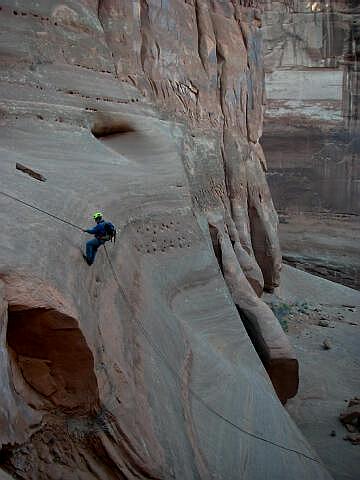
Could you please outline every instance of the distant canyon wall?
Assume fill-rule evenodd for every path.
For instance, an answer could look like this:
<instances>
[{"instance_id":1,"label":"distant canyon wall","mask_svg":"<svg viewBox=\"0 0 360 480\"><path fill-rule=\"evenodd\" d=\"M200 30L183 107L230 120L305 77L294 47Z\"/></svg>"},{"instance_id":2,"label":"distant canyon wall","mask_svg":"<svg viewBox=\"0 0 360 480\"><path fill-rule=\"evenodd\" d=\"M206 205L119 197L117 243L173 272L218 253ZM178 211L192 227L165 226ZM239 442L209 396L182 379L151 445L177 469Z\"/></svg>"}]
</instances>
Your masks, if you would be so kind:
<instances>
[{"instance_id":1,"label":"distant canyon wall","mask_svg":"<svg viewBox=\"0 0 360 480\"><path fill-rule=\"evenodd\" d=\"M318 1L292 0L282 1L262 0L264 44L267 104L262 144L267 155L269 168L268 177L276 208L290 213L314 210L353 213L360 214L360 154L359 109L360 76L359 67L360 45L360 6L357 0L322 0Z\"/></svg>"}]
</instances>

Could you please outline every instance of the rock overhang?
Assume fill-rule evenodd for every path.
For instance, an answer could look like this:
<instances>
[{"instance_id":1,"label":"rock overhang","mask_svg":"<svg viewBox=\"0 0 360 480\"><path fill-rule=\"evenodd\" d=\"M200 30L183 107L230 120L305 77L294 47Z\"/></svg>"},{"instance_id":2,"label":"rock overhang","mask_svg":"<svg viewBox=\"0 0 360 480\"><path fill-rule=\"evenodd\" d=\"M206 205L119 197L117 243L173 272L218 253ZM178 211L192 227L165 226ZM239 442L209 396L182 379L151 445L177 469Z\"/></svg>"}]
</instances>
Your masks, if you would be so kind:
<instances>
[{"instance_id":1,"label":"rock overhang","mask_svg":"<svg viewBox=\"0 0 360 480\"><path fill-rule=\"evenodd\" d=\"M4 77L3 126L2 133L4 160L0 166L5 185L14 195L81 226L94 210L100 209L122 229L117 246L108 250L118 278L113 278L106 256L101 251L92 270L83 264L78 246L82 239L78 232L5 199L2 214L4 246L0 262L2 273L11 267L17 272L26 270L29 285L35 277L62 294L73 310L94 358L94 369L99 390L101 426L96 428L91 419L89 432L112 459L112 473L102 471L102 475L115 475L119 468L131 478L133 470L146 478L190 478L211 475L215 472L223 478L235 478L242 467L245 438L247 452L267 463L267 454L260 440L248 439L214 413L218 412L236 424L250 416L246 424L268 437L311 453L300 435L284 413L242 325L213 253L208 228L208 214L216 210L225 221L224 236L231 252L229 234L238 247L237 256L232 258L234 268L247 250L248 272L254 267L247 203L248 195L266 191L259 154L250 146L251 154L246 153L249 172L256 165L252 175L243 177L243 168L235 179L225 175L237 161L244 161L241 146L229 148L223 161L224 143L222 115L216 92L211 92L210 109L218 113L208 116L204 129L194 111L201 106L195 81L164 81L156 75L149 83L149 72L129 72L129 81L138 87L122 82L116 40L106 28L107 2L102 2L101 22L105 28L105 36L96 21L95 34L87 46L83 39L73 51L63 38L53 49L43 51L55 64L31 59L17 68L15 60ZM253 206L259 213L260 237L264 232L276 255L276 216L265 193L266 204ZM222 10L209 16L207 11L197 11L209 29L212 21L220 22L211 35L215 36L222 24L231 26L234 36L239 21L256 18L250 13L232 18L233 7L229 6L226 19L221 18ZM31 178L19 177L13 169L14 160L25 157L49 179L40 188ZM106 130L109 122L116 149L96 140L91 132L99 118L106 119L100 126ZM249 118L250 138L256 140L261 129L260 107ZM171 369L138 329L142 324L170 362ZM204 315L202 309L186 310L186 291L195 305L198 297L211 312ZM247 126L231 117L233 111L232 107L224 126L238 126L247 143ZM300 460L287 467L287 472L302 479L305 473ZM49 469L36 457L44 432L40 431L35 443L34 468ZM226 87L223 93L230 100L236 96L226 95L231 69L222 75L216 68L213 72ZM88 463L105 468L90 445L85 454ZM63 23L76 35L82 35L84 22L76 29L75 15L67 12L73 20ZM7 75L14 81L20 77L25 87L18 86L19 98L10 91ZM264 416L250 413L262 410L264 399L271 420L264 430ZM252 86L260 72L253 68L243 76L254 80L241 84ZM277 461L268 464L276 472L284 456L273 446ZM235 187L227 200L227 189L231 181L245 185L240 193ZM222 33L217 41L223 44L223 63L230 60L225 51L226 37ZM67 439L75 450L73 431L65 421ZM216 439L220 430L225 432L224 452ZM112 48L117 58L115 63L120 79L113 75ZM21 442L29 442L30 431L23 427ZM273 284L275 267L269 266L268 285ZM50 22L43 11L44 20L31 16L31 22ZM327 476L314 462L314 468L323 479ZM249 475L254 478L261 473L253 466ZM218 463L219 447L227 462ZM103 44L94 52L91 48L96 40ZM160 43L160 57L166 38L165 34ZM287 433L275 429L279 421ZM268 232L264 219L270 219L271 228ZM147 35L153 35L153 27L147 25ZM177 78L170 63L169 75ZM143 48L143 60L151 52ZM85 468L75 462L70 468ZM240 36L251 35L252 27ZM86 7L79 1L79 13ZM175 109L171 94L179 104ZM59 45L66 49L61 57ZM238 214L226 217L226 211ZM228 138L236 134L227 130ZM89 18L97 14L89 10Z\"/></svg>"}]
</instances>

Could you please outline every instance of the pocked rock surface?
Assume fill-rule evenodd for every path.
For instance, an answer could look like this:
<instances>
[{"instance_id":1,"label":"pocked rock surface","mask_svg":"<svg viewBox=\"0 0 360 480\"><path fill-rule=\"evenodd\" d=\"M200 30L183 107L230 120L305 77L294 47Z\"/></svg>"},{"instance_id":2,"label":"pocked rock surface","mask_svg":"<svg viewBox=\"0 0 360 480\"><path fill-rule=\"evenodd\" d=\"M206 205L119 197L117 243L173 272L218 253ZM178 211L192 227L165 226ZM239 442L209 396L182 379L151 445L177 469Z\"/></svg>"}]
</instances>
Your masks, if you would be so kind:
<instances>
[{"instance_id":1,"label":"pocked rock surface","mask_svg":"<svg viewBox=\"0 0 360 480\"><path fill-rule=\"evenodd\" d=\"M1 466L11 476L29 479L90 479L119 478L196 479L331 478L279 402L296 394L298 379L297 360L273 313L259 298L264 287L271 291L278 283L281 260L277 235L277 219L265 178L265 160L260 144L263 110L263 79L258 11L235 2L84 1L62 2L3 1L0 6L1 33L1 206L0 299L1 379L0 424ZM77 227L85 227L97 209L119 227L118 243L100 250L91 269L84 263L79 246L87 239ZM18 162L47 179L42 182L15 167Z\"/></svg>"}]
</instances>

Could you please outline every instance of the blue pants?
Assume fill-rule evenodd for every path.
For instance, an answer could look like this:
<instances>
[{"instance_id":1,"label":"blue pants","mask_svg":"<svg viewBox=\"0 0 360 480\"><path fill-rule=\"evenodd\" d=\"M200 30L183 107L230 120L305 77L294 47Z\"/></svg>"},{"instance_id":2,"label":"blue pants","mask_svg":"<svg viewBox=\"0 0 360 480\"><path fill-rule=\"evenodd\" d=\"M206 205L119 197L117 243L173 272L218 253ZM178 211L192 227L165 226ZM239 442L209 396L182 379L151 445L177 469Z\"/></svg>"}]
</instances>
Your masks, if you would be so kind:
<instances>
[{"instance_id":1,"label":"blue pants","mask_svg":"<svg viewBox=\"0 0 360 480\"><path fill-rule=\"evenodd\" d=\"M104 242L96 238L94 238L86 242L86 255L89 265L91 265L94 261L98 248L106 242Z\"/></svg>"}]
</instances>

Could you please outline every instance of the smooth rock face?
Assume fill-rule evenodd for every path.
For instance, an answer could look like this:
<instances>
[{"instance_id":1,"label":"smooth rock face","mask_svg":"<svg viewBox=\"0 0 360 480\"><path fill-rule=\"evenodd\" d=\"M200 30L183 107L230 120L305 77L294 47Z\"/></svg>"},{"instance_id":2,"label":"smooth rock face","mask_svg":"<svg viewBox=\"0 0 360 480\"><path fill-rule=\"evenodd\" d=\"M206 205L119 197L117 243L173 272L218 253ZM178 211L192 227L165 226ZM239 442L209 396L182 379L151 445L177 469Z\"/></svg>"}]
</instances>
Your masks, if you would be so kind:
<instances>
[{"instance_id":1,"label":"smooth rock face","mask_svg":"<svg viewBox=\"0 0 360 480\"><path fill-rule=\"evenodd\" d=\"M258 13L235 2L82 1L64 4L49 2L5 1L0 8L2 43L0 54L1 191L49 213L50 217L1 193L0 310L0 420L1 468L17 477L29 479L98 479L113 478L202 479L331 478L282 407L270 380L250 340L236 308L252 322L268 362L281 358L286 366L281 383L273 381L281 401L296 393L297 363L275 318L259 298L263 289L277 286L281 261L277 236L277 219L265 178L265 157L258 142L262 127L263 101L262 64ZM79 247L86 235L52 215L83 228L97 209L119 227L118 243L101 249L91 269L84 263ZM220 233L224 271L211 236L214 221ZM47 179L43 183L15 168L18 162Z\"/></svg>"}]
</instances>

